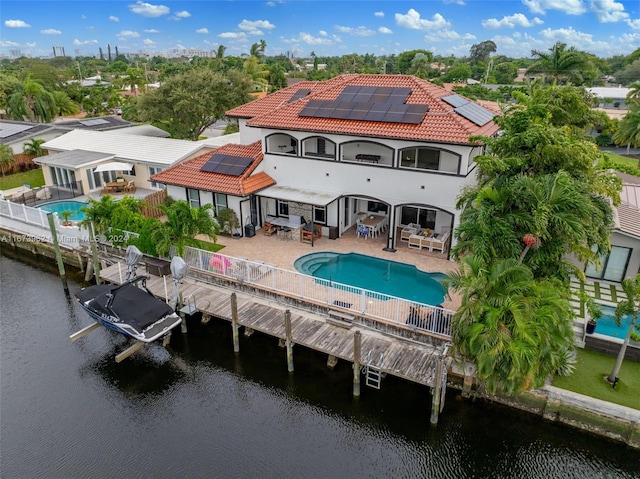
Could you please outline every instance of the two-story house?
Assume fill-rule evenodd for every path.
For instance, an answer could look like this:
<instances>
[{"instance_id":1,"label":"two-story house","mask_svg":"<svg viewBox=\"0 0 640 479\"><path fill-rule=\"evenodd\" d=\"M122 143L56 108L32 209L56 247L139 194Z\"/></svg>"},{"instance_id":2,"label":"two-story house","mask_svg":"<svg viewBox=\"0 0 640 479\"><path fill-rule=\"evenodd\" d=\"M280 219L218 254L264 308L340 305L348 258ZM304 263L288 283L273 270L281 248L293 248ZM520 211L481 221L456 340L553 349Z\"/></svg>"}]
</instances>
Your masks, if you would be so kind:
<instances>
[{"instance_id":1,"label":"two-story house","mask_svg":"<svg viewBox=\"0 0 640 479\"><path fill-rule=\"evenodd\" d=\"M347 74L322 82L304 81L229 111L226 116L239 120L240 142L244 145L260 144L260 155L243 160L235 158L246 167L236 169L236 176L248 178L247 173L264 175L257 188L241 197L225 198L222 203L236 209L243 223L261 227L268 218L301 217L319 227L332 239L357 226L358 220L370 215L385 218L386 249L393 250L399 244L401 228L409 224L419 224L421 228L437 231L455 228L460 221L455 202L461 189L476 182L474 158L483 152L484 145L469 141L473 135L494 135L499 129L492 120L495 114L474 102L414 76ZM207 168L205 157L200 160L199 190L209 199L216 191L219 158L213 152ZM168 169L151 179L169 184L169 195L190 200L196 195L193 184L185 184ZM206 169L210 172L211 188L206 187Z\"/></svg>"}]
</instances>

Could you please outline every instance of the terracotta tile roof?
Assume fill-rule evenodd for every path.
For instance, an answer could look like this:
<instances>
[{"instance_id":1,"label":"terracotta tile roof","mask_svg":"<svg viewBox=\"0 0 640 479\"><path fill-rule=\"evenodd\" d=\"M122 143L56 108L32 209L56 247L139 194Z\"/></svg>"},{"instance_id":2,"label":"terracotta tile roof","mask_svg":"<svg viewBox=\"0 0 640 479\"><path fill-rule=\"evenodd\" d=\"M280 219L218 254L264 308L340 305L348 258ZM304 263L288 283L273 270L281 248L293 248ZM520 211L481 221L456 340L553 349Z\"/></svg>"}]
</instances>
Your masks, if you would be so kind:
<instances>
[{"instance_id":1,"label":"terracotta tile roof","mask_svg":"<svg viewBox=\"0 0 640 479\"><path fill-rule=\"evenodd\" d=\"M264 172L253 173L262 160L261 142L257 141L249 145L227 144L217 149L178 164L152 176L152 180L160 183L208 191L230 194L238 196L245 196L263 189L276 183L274 179ZM216 153L251 158L255 159L240 177L211 172L201 171L201 167Z\"/></svg>"},{"instance_id":2,"label":"terracotta tile roof","mask_svg":"<svg viewBox=\"0 0 640 479\"><path fill-rule=\"evenodd\" d=\"M417 77L405 75L376 75L351 74L339 76L324 82L301 82L272 94L263 99L236 108L227 112L227 116L249 118L247 126L288 130L309 131L322 133L356 135L366 137L404 139L442 143L469 144L469 137L473 135L493 135L499 130L498 126L491 121L483 126L479 126L455 112L453 107L441 99L453 93L447 90ZM310 99L331 101L336 99L346 86L409 87L412 91L405 103L410 104L425 104L430 107L421 124L412 124L304 117L297 116ZM288 102L295 92L303 88L311 89L309 95L292 102Z\"/></svg>"}]
</instances>

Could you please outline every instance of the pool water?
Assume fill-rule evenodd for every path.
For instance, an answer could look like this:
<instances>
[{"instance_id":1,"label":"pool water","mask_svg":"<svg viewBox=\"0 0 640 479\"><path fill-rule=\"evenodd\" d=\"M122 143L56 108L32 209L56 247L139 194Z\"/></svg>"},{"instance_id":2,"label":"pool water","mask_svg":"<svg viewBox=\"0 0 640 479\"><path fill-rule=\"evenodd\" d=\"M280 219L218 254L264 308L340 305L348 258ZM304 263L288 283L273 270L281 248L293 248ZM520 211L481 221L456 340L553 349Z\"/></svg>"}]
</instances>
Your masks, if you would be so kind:
<instances>
[{"instance_id":1,"label":"pool water","mask_svg":"<svg viewBox=\"0 0 640 479\"><path fill-rule=\"evenodd\" d=\"M57 213L59 218L62 219L62 212L66 211L70 211L71 213L68 220L75 221L81 221L85 219L85 215L80 209L88 206L87 203L76 201L56 201L40 205L37 207L48 212Z\"/></svg>"},{"instance_id":2,"label":"pool water","mask_svg":"<svg viewBox=\"0 0 640 479\"><path fill-rule=\"evenodd\" d=\"M595 332L596 333L625 340L631 321L631 316L624 316L621 321L620 326L617 325L615 319L615 308L610 306L600 305L603 314L597 321Z\"/></svg>"},{"instance_id":3,"label":"pool water","mask_svg":"<svg viewBox=\"0 0 640 479\"><path fill-rule=\"evenodd\" d=\"M446 291L440 281L447 276L442 273L428 273L420 271L413 265L377 258L356 253L345 254L328 252L321 252L308 254L297 259L294 264L297 271L319 278L417 302L433 305L438 305L443 302Z\"/></svg>"}]
</instances>

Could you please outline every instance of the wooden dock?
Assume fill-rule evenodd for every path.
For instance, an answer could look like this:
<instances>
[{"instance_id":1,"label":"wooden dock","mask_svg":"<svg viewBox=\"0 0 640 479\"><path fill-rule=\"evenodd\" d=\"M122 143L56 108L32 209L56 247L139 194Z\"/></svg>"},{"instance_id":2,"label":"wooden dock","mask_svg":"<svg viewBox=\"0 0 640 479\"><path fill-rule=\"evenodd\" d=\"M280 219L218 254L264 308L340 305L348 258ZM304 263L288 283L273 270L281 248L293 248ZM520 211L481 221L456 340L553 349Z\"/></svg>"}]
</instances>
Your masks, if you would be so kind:
<instances>
[{"instance_id":1,"label":"wooden dock","mask_svg":"<svg viewBox=\"0 0 640 479\"><path fill-rule=\"evenodd\" d=\"M384 333L330 314L318 314L270 299L248 294L238 289L208 283L187 277L179 287L185 302L195 303L195 308L205 318L214 317L232 322L231 295L235 292L237 300L237 325L245 328L245 334L256 331L287 341L284 312L289 311L291 320L291 342L328 355L328 363L340 359L378 370L382 375L387 374L430 387L440 392L442 380L442 366L446 359L446 348L442 345L429 344ZM150 276L146 284L148 289L158 297L172 299L173 281L171 276ZM115 264L102 270L100 276L103 281L120 284L122 272L126 270L126 264ZM359 361L354 361L354 337L359 330L361 348Z\"/></svg>"}]
</instances>

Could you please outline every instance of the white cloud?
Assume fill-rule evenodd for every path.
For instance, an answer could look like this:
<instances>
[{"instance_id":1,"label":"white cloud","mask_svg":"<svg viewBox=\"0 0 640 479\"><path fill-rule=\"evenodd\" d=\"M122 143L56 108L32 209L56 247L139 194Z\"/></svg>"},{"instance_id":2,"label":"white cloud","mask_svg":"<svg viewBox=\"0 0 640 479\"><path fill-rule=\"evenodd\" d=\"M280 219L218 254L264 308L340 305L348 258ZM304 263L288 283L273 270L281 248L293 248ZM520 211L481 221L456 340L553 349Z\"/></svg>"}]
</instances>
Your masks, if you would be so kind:
<instances>
[{"instance_id":1,"label":"white cloud","mask_svg":"<svg viewBox=\"0 0 640 479\"><path fill-rule=\"evenodd\" d=\"M324 30L321 30L317 33L319 33L319 35L327 37L325 36L328 36L328 33L325 31Z\"/></svg>"},{"instance_id":2,"label":"white cloud","mask_svg":"<svg viewBox=\"0 0 640 479\"><path fill-rule=\"evenodd\" d=\"M298 38L294 38L288 39L281 36L281 41L286 44L290 44L305 43L309 45L334 45L341 42L340 37L334 35L330 38L325 36L319 37L315 37L308 33L304 32L300 32Z\"/></svg>"},{"instance_id":3,"label":"white cloud","mask_svg":"<svg viewBox=\"0 0 640 479\"><path fill-rule=\"evenodd\" d=\"M147 33L160 33L159 30L153 29L145 29L144 32Z\"/></svg>"},{"instance_id":4,"label":"white cloud","mask_svg":"<svg viewBox=\"0 0 640 479\"><path fill-rule=\"evenodd\" d=\"M624 5L613 0L591 0L590 4L590 8L600 23L613 23L625 20L629 18L629 14L625 10Z\"/></svg>"},{"instance_id":5,"label":"white cloud","mask_svg":"<svg viewBox=\"0 0 640 479\"><path fill-rule=\"evenodd\" d=\"M522 3L529 8L532 13L545 14L546 10L558 10L570 15L578 15L585 13L586 9L582 0L522 0Z\"/></svg>"},{"instance_id":6,"label":"white cloud","mask_svg":"<svg viewBox=\"0 0 640 479\"><path fill-rule=\"evenodd\" d=\"M434 14L431 20L422 19L419 12L413 9L409 9L406 15L396 13L395 16L396 23L401 27L411 29L425 30L440 29L450 26L450 22L444 19L442 15L438 13Z\"/></svg>"},{"instance_id":7,"label":"white cloud","mask_svg":"<svg viewBox=\"0 0 640 479\"><path fill-rule=\"evenodd\" d=\"M145 17L151 17L149 18L159 17L168 14L170 11L169 7L162 5L153 5L139 0L134 4L130 4L129 9L134 13L139 14Z\"/></svg>"},{"instance_id":8,"label":"white cloud","mask_svg":"<svg viewBox=\"0 0 640 479\"><path fill-rule=\"evenodd\" d=\"M157 43L150 39L144 39L143 42L146 46L147 45L151 46L156 45L156 44Z\"/></svg>"},{"instance_id":9,"label":"white cloud","mask_svg":"<svg viewBox=\"0 0 640 479\"><path fill-rule=\"evenodd\" d=\"M176 13L170 17L170 20L173 20L178 21L182 19L191 17L191 14L187 11L181 11Z\"/></svg>"},{"instance_id":10,"label":"white cloud","mask_svg":"<svg viewBox=\"0 0 640 479\"><path fill-rule=\"evenodd\" d=\"M425 36L426 41L436 42L456 40L474 40L477 38L471 34L467 34L461 35L454 31L446 29L443 29L434 34L429 34Z\"/></svg>"},{"instance_id":11,"label":"white cloud","mask_svg":"<svg viewBox=\"0 0 640 479\"><path fill-rule=\"evenodd\" d=\"M356 27L356 28L337 25L336 24L335 29L340 32L348 34L353 36L362 37L366 37L375 35L375 31L369 29L363 26Z\"/></svg>"},{"instance_id":12,"label":"white cloud","mask_svg":"<svg viewBox=\"0 0 640 479\"><path fill-rule=\"evenodd\" d=\"M246 39L246 34L243 32L225 32L220 34L217 36L221 38L232 39Z\"/></svg>"},{"instance_id":13,"label":"white cloud","mask_svg":"<svg viewBox=\"0 0 640 479\"><path fill-rule=\"evenodd\" d=\"M11 41L3 40L1 41L0 42L0 47L7 48L13 48L21 46L19 43Z\"/></svg>"},{"instance_id":14,"label":"white cloud","mask_svg":"<svg viewBox=\"0 0 640 479\"><path fill-rule=\"evenodd\" d=\"M382 33L383 34L392 34L393 32L393 31L386 27L379 27L378 32Z\"/></svg>"},{"instance_id":15,"label":"white cloud","mask_svg":"<svg viewBox=\"0 0 640 479\"><path fill-rule=\"evenodd\" d=\"M520 27L525 28L532 27L535 25L540 25L545 23L537 17L534 17L531 21L523 14L517 13L512 15L503 17L501 20L494 18L484 20L480 23L486 28L492 29L505 28L513 28Z\"/></svg>"},{"instance_id":16,"label":"white cloud","mask_svg":"<svg viewBox=\"0 0 640 479\"><path fill-rule=\"evenodd\" d=\"M60 35L62 32L59 30L51 28L47 29L44 29L40 31L41 34L48 35Z\"/></svg>"},{"instance_id":17,"label":"white cloud","mask_svg":"<svg viewBox=\"0 0 640 479\"><path fill-rule=\"evenodd\" d=\"M111 15L110 17L109 15L109 20L115 22L119 22L119 18L116 16Z\"/></svg>"},{"instance_id":18,"label":"white cloud","mask_svg":"<svg viewBox=\"0 0 640 479\"><path fill-rule=\"evenodd\" d=\"M4 25L8 28L29 28L32 26L21 20L5 20Z\"/></svg>"},{"instance_id":19,"label":"white cloud","mask_svg":"<svg viewBox=\"0 0 640 479\"><path fill-rule=\"evenodd\" d=\"M640 30L640 19L636 19L634 20L627 20L627 23L629 27L635 30Z\"/></svg>"},{"instance_id":20,"label":"white cloud","mask_svg":"<svg viewBox=\"0 0 640 479\"><path fill-rule=\"evenodd\" d=\"M196 33L201 34L209 34L209 32L207 28L201 28L196 30Z\"/></svg>"},{"instance_id":21,"label":"white cloud","mask_svg":"<svg viewBox=\"0 0 640 479\"><path fill-rule=\"evenodd\" d=\"M465 1L463 0L444 0L443 3L446 4L454 4L462 6L466 5Z\"/></svg>"},{"instance_id":22,"label":"white cloud","mask_svg":"<svg viewBox=\"0 0 640 479\"><path fill-rule=\"evenodd\" d=\"M263 20L251 21L244 19L238 26L239 29L247 31L253 31L261 29L267 30L271 30L277 27L267 20Z\"/></svg>"},{"instance_id":23,"label":"white cloud","mask_svg":"<svg viewBox=\"0 0 640 479\"><path fill-rule=\"evenodd\" d=\"M379 11L378 12L374 12L374 16L381 18L383 18L385 14L383 13L385 12Z\"/></svg>"},{"instance_id":24,"label":"white cloud","mask_svg":"<svg viewBox=\"0 0 640 479\"><path fill-rule=\"evenodd\" d=\"M140 36L139 32L127 30L124 30L119 33L116 36L122 39L127 38L136 38Z\"/></svg>"},{"instance_id":25,"label":"white cloud","mask_svg":"<svg viewBox=\"0 0 640 479\"><path fill-rule=\"evenodd\" d=\"M94 44L96 44L99 42L96 40L88 40L82 41L78 39L74 39L73 42L74 45L78 46Z\"/></svg>"},{"instance_id":26,"label":"white cloud","mask_svg":"<svg viewBox=\"0 0 640 479\"><path fill-rule=\"evenodd\" d=\"M276 5L276 3L272 1L270 1L265 4L270 7L275 7Z\"/></svg>"}]
</instances>

